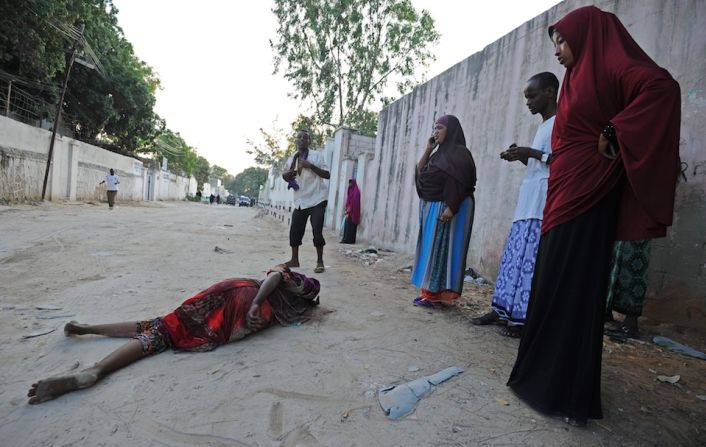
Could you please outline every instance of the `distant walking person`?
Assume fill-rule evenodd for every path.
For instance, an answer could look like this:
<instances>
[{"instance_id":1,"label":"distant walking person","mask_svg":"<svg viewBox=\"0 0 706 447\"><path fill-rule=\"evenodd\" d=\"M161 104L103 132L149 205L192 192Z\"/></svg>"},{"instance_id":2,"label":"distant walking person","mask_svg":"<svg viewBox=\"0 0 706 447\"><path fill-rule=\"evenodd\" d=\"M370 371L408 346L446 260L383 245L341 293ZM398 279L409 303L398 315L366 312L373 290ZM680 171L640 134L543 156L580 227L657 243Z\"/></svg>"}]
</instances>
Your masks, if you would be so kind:
<instances>
[{"instance_id":1,"label":"distant walking person","mask_svg":"<svg viewBox=\"0 0 706 447\"><path fill-rule=\"evenodd\" d=\"M285 263L290 267L299 267L299 249L305 232L307 220L310 219L314 237L313 241L317 254L317 263L314 272L320 273L325 270L323 259L323 250L325 243L323 235L323 227L328 195L328 181L330 174L323 154L309 149L311 139L308 131L299 129L296 139L296 146L297 150L287 161L288 169L281 176L288 184L288 189L293 189L294 204L295 208L291 216L290 235L291 259Z\"/></svg>"},{"instance_id":2,"label":"distant walking person","mask_svg":"<svg viewBox=\"0 0 706 447\"><path fill-rule=\"evenodd\" d=\"M210 194L209 199L209 204L212 205L213 205L214 201L215 201L216 197L214 194Z\"/></svg>"},{"instance_id":3,"label":"distant walking person","mask_svg":"<svg viewBox=\"0 0 706 447\"><path fill-rule=\"evenodd\" d=\"M466 140L458 119L451 115L444 115L436 120L432 137L427 140L425 150L416 167L416 187L420 200L420 214L419 231L411 282L420 290L420 294L412 303L417 306L430 307L452 302L460 297L463 287L465 265L475 211L474 193L476 181L476 170L472 154L466 147Z\"/></svg>"},{"instance_id":4,"label":"distant walking person","mask_svg":"<svg viewBox=\"0 0 706 447\"><path fill-rule=\"evenodd\" d=\"M559 82L554 73L544 72L535 75L528 80L524 92L527 106L533 115L539 113L543 120L536 133L531 147L518 147L514 145L509 149L501 153L500 158L509 161L519 161L527 166L520 190L512 225L504 249L499 268L490 311L486 315L472 319L473 324L482 325L494 323L501 320L508 324L499 331L501 335L518 338L524 325L527 311L536 256L539 244L543 210L545 205L551 155L551 137L554 120Z\"/></svg>"},{"instance_id":5,"label":"distant walking person","mask_svg":"<svg viewBox=\"0 0 706 447\"><path fill-rule=\"evenodd\" d=\"M349 180L349 185L347 191L345 209L345 218L343 238L340 243L351 244L355 244L356 240L357 225L360 223L360 191L358 187L356 179L353 178Z\"/></svg>"},{"instance_id":6,"label":"distant walking person","mask_svg":"<svg viewBox=\"0 0 706 447\"><path fill-rule=\"evenodd\" d=\"M106 176L104 180L99 183L99 185L106 184L107 196L108 203L109 205L109 209L113 209L118 191L118 186L117 186L120 182L119 177L115 174L114 169L109 169L110 174Z\"/></svg>"}]
</instances>

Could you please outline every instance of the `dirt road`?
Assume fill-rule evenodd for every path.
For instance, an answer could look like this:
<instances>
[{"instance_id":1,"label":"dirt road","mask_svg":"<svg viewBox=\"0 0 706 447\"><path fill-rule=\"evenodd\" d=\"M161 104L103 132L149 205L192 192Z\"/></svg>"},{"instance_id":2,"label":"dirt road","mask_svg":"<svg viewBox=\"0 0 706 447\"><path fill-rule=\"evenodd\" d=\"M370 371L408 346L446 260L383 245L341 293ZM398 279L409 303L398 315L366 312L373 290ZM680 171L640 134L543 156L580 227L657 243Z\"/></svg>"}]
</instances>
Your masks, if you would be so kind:
<instances>
[{"instance_id":1,"label":"dirt road","mask_svg":"<svg viewBox=\"0 0 706 447\"><path fill-rule=\"evenodd\" d=\"M26 405L26 390L34 380L88 366L124 341L97 337L65 337L61 329L68 319L94 323L151 318L169 312L185 298L219 280L239 276L262 277L268 266L288 259L287 227L253 209L227 206L213 207L190 203L122 204L115 212L94 204L53 204L0 207L0 435L1 446L445 446L500 445L704 445L706 441L706 407L705 362L662 352L651 345L607 343L604 382L605 418L582 429L571 428L557 419L537 414L514 397L505 386L518 342L498 336L495 328L470 327L466 316L486 306L489 288L467 287L462 307L433 312L409 305L414 292L400 267L410 264L410 257L384 252L377 263L356 256L360 246L340 246L335 235L329 235L325 255L327 271L321 275L322 318L299 326L277 327L208 353L165 353L122 369L90 389L76 392L37 406ZM466 372L436 387L411 416L395 422L385 418L375 393L382 385L402 383L450 366L460 366ZM302 272L312 276L316 257L308 234L301 252ZM657 374L682 375L677 385L656 381ZM25 339L21 337L53 329L52 333Z\"/></svg>"}]
</instances>

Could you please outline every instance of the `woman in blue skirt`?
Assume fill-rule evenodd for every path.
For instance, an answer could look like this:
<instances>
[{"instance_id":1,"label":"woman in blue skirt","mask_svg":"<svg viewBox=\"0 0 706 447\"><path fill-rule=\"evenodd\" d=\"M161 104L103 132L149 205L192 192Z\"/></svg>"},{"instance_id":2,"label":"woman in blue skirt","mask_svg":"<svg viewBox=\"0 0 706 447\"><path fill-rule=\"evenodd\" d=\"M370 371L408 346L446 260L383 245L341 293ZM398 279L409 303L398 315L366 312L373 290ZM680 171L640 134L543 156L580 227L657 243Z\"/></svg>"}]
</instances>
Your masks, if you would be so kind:
<instances>
[{"instance_id":1,"label":"woman in blue skirt","mask_svg":"<svg viewBox=\"0 0 706 447\"><path fill-rule=\"evenodd\" d=\"M426 148L416 167L416 186L420 201L420 218L419 233L411 282L420 289L420 295L413 300L415 305L429 307L450 303L458 299L462 291L466 259L471 233L475 206L473 194L476 182L476 169L471 153L466 147L465 136L457 117L445 114L436 120L433 135L427 142Z\"/></svg>"}]
</instances>

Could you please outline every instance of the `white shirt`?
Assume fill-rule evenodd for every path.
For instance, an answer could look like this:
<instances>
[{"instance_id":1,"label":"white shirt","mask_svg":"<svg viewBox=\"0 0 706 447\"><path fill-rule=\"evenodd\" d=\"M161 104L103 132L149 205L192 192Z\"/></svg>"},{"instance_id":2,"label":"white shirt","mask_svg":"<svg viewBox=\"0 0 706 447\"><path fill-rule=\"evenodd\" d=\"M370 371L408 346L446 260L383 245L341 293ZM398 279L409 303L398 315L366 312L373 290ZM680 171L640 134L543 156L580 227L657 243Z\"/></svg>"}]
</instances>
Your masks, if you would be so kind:
<instances>
[{"instance_id":1,"label":"white shirt","mask_svg":"<svg viewBox=\"0 0 706 447\"><path fill-rule=\"evenodd\" d=\"M107 175L105 178L106 188L107 186L107 191L118 191L118 186L116 186L120 183L119 178L117 175Z\"/></svg>"},{"instance_id":2,"label":"white shirt","mask_svg":"<svg viewBox=\"0 0 706 447\"><path fill-rule=\"evenodd\" d=\"M295 208L299 208L304 209L313 207L328 199L328 180L321 177L315 173L312 169L305 168L297 175L295 179L299 186L299 189L293 192L293 196ZM308 162L323 170L329 170L322 151L314 151L310 149L307 158ZM293 155L288 158L286 166L287 171L292 164Z\"/></svg>"},{"instance_id":3,"label":"white shirt","mask_svg":"<svg viewBox=\"0 0 706 447\"><path fill-rule=\"evenodd\" d=\"M547 192L547 183L549 175L549 165L531 157L528 160L525 176L521 185L513 222L520 220L531 219L537 219L542 220L543 216L543 210L545 205ZM531 147L547 154L552 154L551 142L551 138L554 121L554 116L540 124L535 136Z\"/></svg>"}]
</instances>

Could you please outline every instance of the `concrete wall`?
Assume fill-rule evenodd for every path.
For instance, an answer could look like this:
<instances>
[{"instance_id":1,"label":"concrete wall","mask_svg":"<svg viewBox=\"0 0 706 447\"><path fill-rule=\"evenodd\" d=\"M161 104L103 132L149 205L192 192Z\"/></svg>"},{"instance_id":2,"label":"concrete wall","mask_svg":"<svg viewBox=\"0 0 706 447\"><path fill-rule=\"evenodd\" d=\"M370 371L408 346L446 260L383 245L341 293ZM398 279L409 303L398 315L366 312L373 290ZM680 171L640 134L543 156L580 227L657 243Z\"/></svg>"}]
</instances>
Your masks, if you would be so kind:
<instances>
[{"instance_id":1,"label":"concrete wall","mask_svg":"<svg viewBox=\"0 0 706 447\"><path fill-rule=\"evenodd\" d=\"M182 200L192 188L195 194L195 180L174 175L160 176L150 169L146 169L141 161L114 153L67 137L57 135L55 142L46 195L49 200L105 200L105 185L98 185L112 167L121 180L117 200ZM4 117L0 115L0 198L13 201L40 199L51 132L38 128ZM152 188L151 195L148 186Z\"/></svg>"},{"instance_id":2,"label":"concrete wall","mask_svg":"<svg viewBox=\"0 0 706 447\"><path fill-rule=\"evenodd\" d=\"M703 147L706 122L706 2L697 0L647 0L589 1L567 0L533 19L414 90L381 112L374 156L366 170L361 235L376 245L410 253L414 251L418 230L418 199L414 186L414 166L431 131L435 117L448 113L459 117L478 169L477 206L468 262L485 275L494 278L509 228L524 167L501 161L498 154L511 143L529 145L541 119L530 115L525 106L522 90L529 76L542 71L552 71L562 80L564 69L557 63L546 29L575 7L592 4L617 14L639 44L660 65L668 69L681 85L683 100L681 136L681 158L689 166L686 172L687 181L679 184L677 191L675 221L666 238L655 241L650 272L650 295L661 298L650 303L655 311L661 306L670 309L671 319L688 325L706 316L706 154Z\"/></svg>"}]
</instances>

